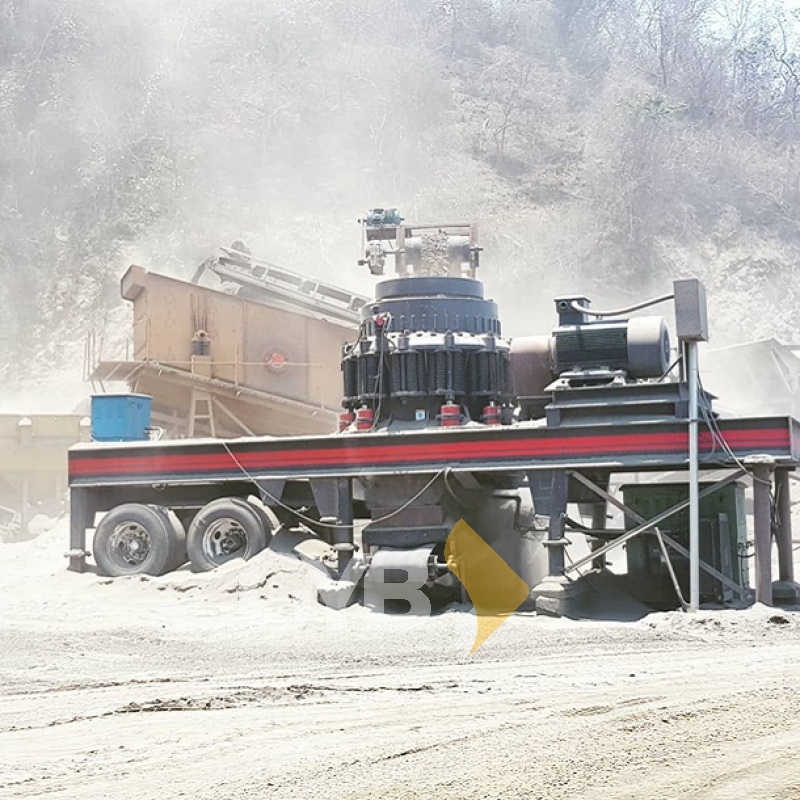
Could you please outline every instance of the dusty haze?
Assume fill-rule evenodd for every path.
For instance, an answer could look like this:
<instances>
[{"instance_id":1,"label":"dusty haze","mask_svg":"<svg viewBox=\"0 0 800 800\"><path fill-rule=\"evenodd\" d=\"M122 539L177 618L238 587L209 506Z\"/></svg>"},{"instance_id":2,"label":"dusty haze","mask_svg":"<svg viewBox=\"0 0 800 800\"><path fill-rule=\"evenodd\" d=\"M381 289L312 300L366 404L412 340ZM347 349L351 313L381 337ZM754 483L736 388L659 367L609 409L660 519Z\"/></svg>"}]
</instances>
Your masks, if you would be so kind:
<instances>
[{"instance_id":1,"label":"dusty haze","mask_svg":"<svg viewBox=\"0 0 800 800\"><path fill-rule=\"evenodd\" d=\"M78 381L84 332L104 325L108 309L119 303L117 280L130 261L185 276L218 245L240 238L266 259L365 291L371 280L357 271L358 217L369 205L398 205L410 220L462 219L480 221L485 249L483 277L504 311L507 333L533 333L552 326L552 294L578 289L602 303L614 303L666 289L673 277L697 274L708 284L716 344L769 335L789 340L796 336L796 266L800 249L800 177L796 157L798 97L797 20L785 5L743 0L681 0L546 2L540 0L371 3L206 0L175 2L74 0L68 2L3 0L0 4L0 305L5 311L0 337L0 370L7 402L14 390L36 388L53 397L42 376L53 371Z\"/></svg>"}]
</instances>

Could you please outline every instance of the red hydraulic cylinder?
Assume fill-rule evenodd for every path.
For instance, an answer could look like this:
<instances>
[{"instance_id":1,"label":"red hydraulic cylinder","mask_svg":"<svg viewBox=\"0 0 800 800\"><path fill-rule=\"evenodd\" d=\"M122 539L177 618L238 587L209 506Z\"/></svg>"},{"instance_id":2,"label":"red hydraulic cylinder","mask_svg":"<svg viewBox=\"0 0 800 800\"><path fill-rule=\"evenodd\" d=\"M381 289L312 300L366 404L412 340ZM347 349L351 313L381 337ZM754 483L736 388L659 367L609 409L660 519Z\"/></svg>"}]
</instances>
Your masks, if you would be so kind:
<instances>
[{"instance_id":1,"label":"red hydraulic cylinder","mask_svg":"<svg viewBox=\"0 0 800 800\"><path fill-rule=\"evenodd\" d=\"M452 403L444 403L440 409L440 420L441 426L446 427L459 426L461 419L461 410L459 405Z\"/></svg>"},{"instance_id":2,"label":"red hydraulic cylinder","mask_svg":"<svg viewBox=\"0 0 800 800\"><path fill-rule=\"evenodd\" d=\"M371 407L364 406L356 411L355 422L357 431L370 431L374 426L374 411Z\"/></svg>"}]
</instances>

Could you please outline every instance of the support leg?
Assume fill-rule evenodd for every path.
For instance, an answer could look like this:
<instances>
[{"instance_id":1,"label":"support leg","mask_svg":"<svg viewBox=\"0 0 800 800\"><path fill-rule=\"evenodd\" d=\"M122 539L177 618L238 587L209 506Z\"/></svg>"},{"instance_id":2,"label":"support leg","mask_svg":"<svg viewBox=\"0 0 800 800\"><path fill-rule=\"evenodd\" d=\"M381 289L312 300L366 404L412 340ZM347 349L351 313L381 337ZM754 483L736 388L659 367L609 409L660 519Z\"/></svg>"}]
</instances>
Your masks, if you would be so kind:
<instances>
[{"instance_id":1,"label":"support leg","mask_svg":"<svg viewBox=\"0 0 800 800\"><path fill-rule=\"evenodd\" d=\"M93 496L93 490L88 488L73 487L70 492L70 545L68 570L76 572L84 572L86 567L86 529L93 525L96 511Z\"/></svg>"},{"instance_id":2,"label":"support leg","mask_svg":"<svg viewBox=\"0 0 800 800\"><path fill-rule=\"evenodd\" d=\"M337 554L337 579L324 586L317 586L318 597L328 607L334 609L343 609L357 600L355 590L362 573L357 570L348 570L355 547L354 542L352 484L352 478L340 478L328 483L319 482L312 484L318 505L321 509L330 510L331 503L335 508L335 516L328 516L321 518L334 524L332 531L332 544Z\"/></svg>"},{"instance_id":3,"label":"support leg","mask_svg":"<svg viewBox=\"0 0 800 800\"><path fill-rule=\"evenodd\" d=\"M756 593L756 602L772 605L771 557L772 539L771 499L770 494L772 465L763 463L753 465L754 528L755 549Z\"/></svg>"},{"instance_id":4,"label":"support leg","mask_svg":"<svg viewBox=\"0 0 800 800\"><path fill-rule=\"evenodd\" d=\"M792 546L791 496L790 489L789 472L785 469L777 469L775 475L776 498L778 506L779 523L776 531L779 565L779 581L794 582L794 568Z\"/></svg>"},{"instance_id":5,"label":"support leg","mask_svg":"<svg viewBox=\"0 0 800 800\"><path fill-rule=\"evenodd\" d=\"M777 543L779 571L778 581L772 584L773 602L780 604L796 604L800 599L800 586L795 582L793 554L790 481L789 470L780 468L775 471L775 486L778 515L778 524L775 532Z\"/></svg>"},{"instance_id":6,"label":"support leg","mask_svg":"<svg viewBox=\"0 0 800 800\"><path fill-rule=\"evenodd\" d=\"M565 520L567 505L568 479L566 472L558 470L552 473L552 486L550 502L548 536L546 544L548 548L548 563L550 576L563 576L565 571Z\"/></svg>"},{"instance_id":7,"label":"support leg","mask_svg":"<svg viewBox=\"0 0 800 800\"><path fill-rule=\"evenodd\" d=\"M570 616L580 613L580 605L586 590L583 581L572 581L565 575L565 522L568 494L568 476L564 470L555 470L550 475L548 491L540 493L538 506L549 518L548 537L544 543L548 551L548 576L531 590L531 597L538 613L553 616ZM540 478L539 489L544 489ZM534 495L534 504L538 500Z\"/></svg>"},{"instance_id":8,"label":"support leg","mask_svg":"<svg viewBox=\"0 0 800 800\"><path fill-rule=\"evenodd\" d=\"M337 479L336 489L337 495L337 527L333 533L333 543L338 555L338 570L341 575L350 561L355 548L354 541L352 482L352 478Z\"/></svg>"}]
</instances>

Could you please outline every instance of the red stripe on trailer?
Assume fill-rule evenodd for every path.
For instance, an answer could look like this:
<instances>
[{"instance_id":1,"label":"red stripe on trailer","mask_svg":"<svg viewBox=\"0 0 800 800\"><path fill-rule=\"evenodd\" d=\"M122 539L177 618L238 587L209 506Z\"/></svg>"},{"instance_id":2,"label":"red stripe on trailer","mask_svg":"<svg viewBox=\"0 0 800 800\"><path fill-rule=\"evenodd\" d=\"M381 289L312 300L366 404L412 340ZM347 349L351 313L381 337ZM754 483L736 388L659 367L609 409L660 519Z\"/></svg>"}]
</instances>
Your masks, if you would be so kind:
<instances>
[{"instance_id":1,"label":"red stripe on trailer","mask_svg":"<svg viewBox=\"0 0 800 800\"><path fill-rule=\"evenodd\" d=\"M482 462L489 460L510 461L558 456L609 455L680 453L688 450L688 431L659 433L568 436L517 439L500 437L490 441L470 440L379 444L373 445L358 441L355 437L337 441L337 447L289 449L271 442L268 450L244 450L230 455L227 450L217 453L142 454L109 457L85 456L79 452L70 454L70 476L173 473L230 470L241 466L248 470L290 468L314 466L333 467L337 466L403 464L449 461ZM788 428L782 427L775 429L751 429L726 431L724 437L729 447L746 450L774 447L785 448L792 442ZM706 454L722 448L715 443L709 432L700 434L700 450Z\"/></svg>"}]
</instances>

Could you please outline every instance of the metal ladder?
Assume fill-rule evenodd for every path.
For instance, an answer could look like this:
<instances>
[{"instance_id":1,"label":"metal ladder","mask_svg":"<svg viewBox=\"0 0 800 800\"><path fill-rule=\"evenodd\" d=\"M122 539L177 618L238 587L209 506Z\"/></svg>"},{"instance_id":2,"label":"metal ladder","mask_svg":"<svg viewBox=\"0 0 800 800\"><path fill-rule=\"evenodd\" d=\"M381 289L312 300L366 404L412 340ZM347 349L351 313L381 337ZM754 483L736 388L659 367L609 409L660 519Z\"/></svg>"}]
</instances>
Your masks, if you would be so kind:
<instances>
[{"instance_id":1,"label":"metal ladder","mask_svg":"<svg viewBox=\"0 0 800 800\"><path fill-rule=\"evenodd\" d=\"M214 398L207 392L192 390L189 419L188 434L189 438L194 438L198 433L198 423L204 423L208 427L210 436L216 438L216 429L214 411Z\"/></svg>"}]
</instances>

